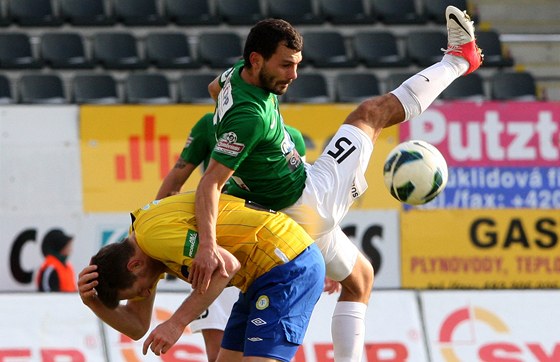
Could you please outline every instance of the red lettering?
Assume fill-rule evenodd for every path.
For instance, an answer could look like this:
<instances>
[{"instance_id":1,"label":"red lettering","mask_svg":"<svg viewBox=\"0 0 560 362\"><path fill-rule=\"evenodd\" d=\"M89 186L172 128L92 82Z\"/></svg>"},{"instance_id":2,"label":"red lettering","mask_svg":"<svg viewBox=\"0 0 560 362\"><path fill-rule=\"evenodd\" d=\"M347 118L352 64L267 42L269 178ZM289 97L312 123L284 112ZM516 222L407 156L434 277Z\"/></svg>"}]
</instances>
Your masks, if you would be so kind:
<instances>
[{"instance_id":1,"label":"red lettering","mask_svg":"<svg viewBox=\"0 0 560 362\"><path fill-rule=\"evenodd\" d=\"M317 362L334 362L334 358L333 345L331 344L315 344L314 347Z\"/></svg>"},{"instance_id":2,"label":"red lettering","mask_svg":"<svg viewBox=\"0 0 560 362\"><path fill-rule=\"evenodd\" d=\"M374 344L365 344L367 360L369 362L405 362L408 358L408 352L407 347L400 343L378 343Z\"/></svg>"},{"instance_id":3,"label":"red lettering","mask_svg":"<svg viewBox=\"0 0 560 362\"><path fill-rule=\"evenodd\" d=\"M42 362L55 362L58 357L67 357L63 360L68 360L74 362L85 362L85 358L83 354L79 351L74 349L42 349L41 352Z\"/></svg>"},{"instance_id":4,"label":"red lettering","mask_svg":"<svg viewBox=\"0 0 560 362\"><path fill-rule=\"evenodd\" d=\"M201 362L206 361L206 355L203 349L196 345L178 344L169 349L166 353L161 355L161 359L165 362Z\"/></svg>"},{"instance_id":5,"label":"red lettering","mask_svg":"<svg viewBox=\"0 0 560 362\"><path fill-rule=\"evenodd\" d=\"M479 351L479 357L482 362L523 362L523 360L520 356L516 357L508 354L518 354L521 352L520 348L512 344L504 343L498 343L494 344L489 344L481 347Z\"/></svg>"},{"instance_id":6,"label":"red lettering","mask_svg":"<svg viewBox=\"0 0 560 362\"><path fill-rule=\"evenodd\" d=\"M10 357L31 357L31 351L28 349L7 349L3 350L0 350L0 362L8 361Z\"/></svg>"},{"instance_id":7,"label":"red lettering","mask_svg":"<svg viewBox=\"0 0 560 362\"><path fill-rule=\"evenodd\" d=\"M526 344L531 352L532 352L539 362L553 362L560 361L560 344L556 344L553 351L551 355L547 355L542 346L538 344L533 343Z\"/></svg>"}]
</instances>

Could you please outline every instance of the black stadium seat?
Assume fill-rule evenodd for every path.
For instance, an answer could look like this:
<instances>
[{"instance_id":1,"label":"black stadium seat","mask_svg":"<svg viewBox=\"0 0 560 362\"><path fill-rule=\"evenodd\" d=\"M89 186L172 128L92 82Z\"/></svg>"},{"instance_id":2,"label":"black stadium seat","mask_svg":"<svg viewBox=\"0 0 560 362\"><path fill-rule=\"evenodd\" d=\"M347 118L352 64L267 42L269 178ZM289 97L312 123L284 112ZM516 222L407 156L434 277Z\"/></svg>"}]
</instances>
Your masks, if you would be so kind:
<instances>
[{"instance_id":1,"label":"black stadium seat","mask_svg":"<svg viewBox=\"0 0 560 362\"><path fill-rule=\"evenodd\" d=\"M363 0L320 0L320 6L322 14L325 16L326 20L334 24L371 24L377 20L368 14L367 13L364 6Z\"/></svg>"},{"instance_id":2,"label":"black stadium seat","mask_svg":"<svg viewBox=\"0 0 560 362\"><path fill-rule=\"evenodd\" d=\"M370 97L380 95L380 90L378 78L374 74L368 73L341 73L336 76L335 84L336 90L336 102L343 102L358 103Z\"/></svg>"},{"instance_id":3,"label":"black stadium seat","mask_svg":"<svg viewBox=\"0 0 560 362\"><path fill-rule=\"evenodd\" d=\"M421 24L426 22L425 17L417 10L415 0L369 0L370 4L371 13L375 15L378 20L386 24Z\"/></svg>"},{"instance_id":4,"label":"black stadium seat","mask_svg":"<svg viewBox=\"0 0 560 362\"><path fill-rule=\"evenodd\" d=\"M531 73L527 72L496 72L490 81L491 85L491 98L494 100L510 100L529 101L536 100L537 96L535 80Z\"/></svg>"},{"instance_id":5,"label":"black stadium seat","mask_svg":"<svg viewBox=\"0 0 560 362\"><path fill-rule=\"evenodd\" d=\"M425 30L423 31L415 31L408 34L406 40L407 55L413 62L422 67L426 67L438 62L442 59L443 53L441 49L447 47L447 35L438 30Z\"/></svg>"},{"instance_id":6,"label":"black stadium seat","mask_svg":"<svg viewBox=\"0 0 560 362\"><path fill-rule=\"evenodd\" d=\"M62 104L67 102L65 95L64 86L62 80L58 75L50 74L36 74L32 75L23 75L20 79L19 85L20 99L20 103L31 104Z\"/></svg>"},{"instance_id":7,"label":"black stadium seat","mask_svg":"<svg viewBox=\"0 0 560 362\"><path fill-rule=\"evenodd\" d=\"M165 0L165 10L169 20L178 25L217 25L220 23L220 19L210 11L209 0Z\"/></svg>"},{"instance_id":8,"label":"black stadium seat","mask_svg":"<svg viewBox=\"0 0 560 362\"><path fill-rule=\"evenodd\" d=\"M127 101L127 103L146 104L167 104L172 102L170 90L170 85L167 78L163 74L149 73L140 74L134 73L129 75L125 82L125 90Z\"/></svg>"},{"instance_id":9,"label":"black stadium seat","mask_svg":"<svg viewBox=\"0 0 560 362\"><path fill-rule=\"evenodd\" d=\"M79 33L61 32L55 33L47 33L42 35L41 40L41 56L44 62L53 68L91 68L93 65L91 61L86 57L84 41L83 37Z\"/></svg>"},{"instance_id":10,"label":"black stadium seat","mask_svg":"<svg viewBox=\"0 0 560 362\"><path fill-rule=\"evenodd\" d=\"M179 103L214 103L214 101L211 97L208 91L208 86L217 76L213 74L204 74L199 73L195 74L184 74L179 80L178 85Z\"/></svg>"},{"instance_id":11,"label":"black stadium seat","mask_svg":"<svg viewBox=\"0 0 560 362\"><path fill-rule=\"evenodd\" d=\"M325 21L323 17L315 12L313 8L313 4L311 0L268 0L267 3L268 15L273 18L278 18L283 19L295 25L306 24L319 24Z\"/></svg>"},{"instance_id":12,"label":"black stadium seat","mask_svg":"<svg viewBox=\"0 0 560 362\"><path fill-rule=\"evenodd\" d=\"M303 34L304 41L303 58L305 62L309 62L316 67L324 68L327 67L335 68L340 67L352 67L357 64L349 55L349 53L346 48L344 37L338 31L326 31L310 31Z\"/></svg>"},{"instance_id":13,"label":"black stadium seat","mask_svg":"<svg viewBox=\"0 0 560 362\"><path fill-rule=\"evenodd\" d=\"M222 31L220 32L204 32L199 35L199 41L198 56L200 61L208 65L209 67L221 69L229 67L241 58L242 52L241 38L235 33L227 31Z\"/></svg>"},{"instance_id":14,"label":"black stadium seat","mask_svg":"<svg viewBox=\"0 0 560 362\"><path fill-rule=\"evenodd\" d=\"M166 18L159 13L158 10L156 0L119 0L113 2L114 6L114 9L117 20L128 26L142 26L163 25L167 24Z\"/></svg>"},{"instance_id":15,"label":"black stadium seat","mask_svg":"<svg viewBox=\"0 0 560 362\"><path fill-rule=\"evenodd\" d=\"M60 0L60 10L64 20L75 26L107 26L115 23L115 19L107 11L104 0L83 0L79 1L75 0Z\"/></svg>"},{"instance_id":16,"label":"black stadium seat","mask_svg":"<svg viewBox=\"0 0 560 362\"><path fill-rule=\"evenodd\" d=\"M165 69L196 68L200 66L199 62L192 55L187 36L182 32L168 32L166 33L149 33L145 39L146 56L147 60L158 68Z\"/></svg>"},{"instance_id":17,"label":"black stadium seat","mask_svg":"<svg viewBox=\"0 0 560 362\"><path fill-rule=\"evenodd\" d=\"M8 5L9 12L13 21L21 26L57 26L62 25L63 20L54 13L51 0L11 0Z\"/></svg>"},{"instance_id":18,"label":"black stadium seat","mask_svg":"<svg viewBox=\"0 0 560 362\"><path fill-rule=\"evenodd\" d=\"M38 68L41 66L41 62L34 57L32 53L30 38L26 33L14 32L5 32L0 34L0 68L8 69L27 68Z\"/></svg>"},{"instance_id":19,"label":"black stadium seat","mask_svg":"<svg viewBox=\"0 0 560 362\"><path fill-rule=\"evenodd\" d=\"M410 60L399 51L396 37L391 31L363 31L355 34L352 43L355 56L357 59L368 67L404 67L410 65Z\"/></svg>"},{"instance_id":20,"label":"black stadium seat","mask_svg":"<svg viewBox=\"0 0 560 362\"><path fill-rule=\"evenodd\" d=\"M147 63L139 54L135 37L132 34L123 32L109 32L105 33L98 33L93 36L93 58L107 69L142 69L147 67Z\"/></svg>"},{"instance_id":21,"label":"black stadium seat","mask_svg":"<svg viewBox=\"0 0 560 362\"><path fill-rule=\"evenodd\" d=\"M264 18L263 13L261 9L259 0L217 0L216 7L217 5L217 12L223 22L225 22L230 25L253 25L260 20Z\"/></svg>"},{"instance_id":22,"label":"black stadium seat","mask_svg":"<svg viewBox=\"0 0 560 362\"><path fill-rule=\"evenodd\" d=\"M327 103L331 101L325 77L320 73L306 73L302 74L299 74L297 79L290 86L284 97L288 103Z\"/></svg>"},{"instance_id":23,"label":"black stadium seat","mask_svg":"<svg viewBox=\"0 0 560 362\"><path fill-rule=\"evenodd\" d=\"M116 82L112 76L108 74L90 74L86 75L78 75L73 78L73 102L80 104L113 104L121 102L119 100Z\"/></svg>"}]
</instances>

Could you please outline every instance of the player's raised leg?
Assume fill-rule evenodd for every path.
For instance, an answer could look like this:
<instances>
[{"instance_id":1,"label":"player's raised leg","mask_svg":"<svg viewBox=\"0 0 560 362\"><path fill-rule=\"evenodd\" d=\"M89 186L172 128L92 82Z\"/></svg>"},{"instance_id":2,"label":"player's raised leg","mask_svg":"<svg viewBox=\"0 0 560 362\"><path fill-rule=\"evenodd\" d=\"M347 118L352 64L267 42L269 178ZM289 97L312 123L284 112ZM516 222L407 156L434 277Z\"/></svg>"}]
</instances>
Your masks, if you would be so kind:
<instances>
[{"instance_id":1,"label":"player's raised leg","mask_svg":"<svg viewBox=\"0 0 560 362\"><path fill-rule=\"evenodd\" d=\"M483 58L481 50L476 44L474 25L467 13L449 5L446 10L448 41L447 49L443 49L444 55L441 61L417 73L388 94L367 100L360 104L356 110L350 114L345 123L357 126L375 141L382 129L413 118L425 111L428 107L439 95L446 88L458 77L469 74L474 71L481 65Z\"/></svg>"}]
</instances>

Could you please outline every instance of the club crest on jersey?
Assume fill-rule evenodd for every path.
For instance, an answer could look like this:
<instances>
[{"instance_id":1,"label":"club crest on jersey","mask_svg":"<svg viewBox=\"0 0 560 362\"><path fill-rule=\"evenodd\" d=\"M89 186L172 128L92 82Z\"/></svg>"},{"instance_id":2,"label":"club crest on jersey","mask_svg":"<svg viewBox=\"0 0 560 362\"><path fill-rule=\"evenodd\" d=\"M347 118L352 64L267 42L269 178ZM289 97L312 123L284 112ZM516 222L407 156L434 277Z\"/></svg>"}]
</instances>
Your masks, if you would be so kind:
<instances>
[{"instance_id":1,"label":"club crest on jersey","mask_svg":"<svg viewBox=\"0 0 560 362\"><path fill-rule=\"evenodd\" d=\"M269 305L269 300L268 296L264 295L261 295L256 302L256 307L258 310L262 310L266 309Z\"/></svg>"},{"instance_id":2,"label":"club crest on jersey","mask_svg":"<svg viewBox=\"0 0 560 362\"><path fill-rule=\"evenodd\" d=\"M236 157L245 147L245 145L237 142L237 137L236 133L232 132L224 133L217 143L214 149L217 152L225 154Z\"/></svg>"}]
</instances>

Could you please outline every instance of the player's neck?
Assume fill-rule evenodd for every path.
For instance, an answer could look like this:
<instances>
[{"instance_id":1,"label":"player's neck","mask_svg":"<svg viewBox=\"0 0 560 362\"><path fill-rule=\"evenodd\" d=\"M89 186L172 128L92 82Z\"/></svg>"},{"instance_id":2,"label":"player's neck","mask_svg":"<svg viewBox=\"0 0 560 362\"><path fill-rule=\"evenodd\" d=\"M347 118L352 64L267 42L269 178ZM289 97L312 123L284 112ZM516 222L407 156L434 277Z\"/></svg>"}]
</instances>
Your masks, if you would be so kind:
<instances>
[{"instance_id":1,"label":"player's neck","mask_svg":"<svg viewBox=\"0 0 560 362\"><path fill-rule=\"evenodd\" d=\"M249 69L245 67L243 67L241 71L240 75L243 81L247 83L257 87L261 87L259 80L258 73L253 68Z\"/></svg>"}]
</instances>

